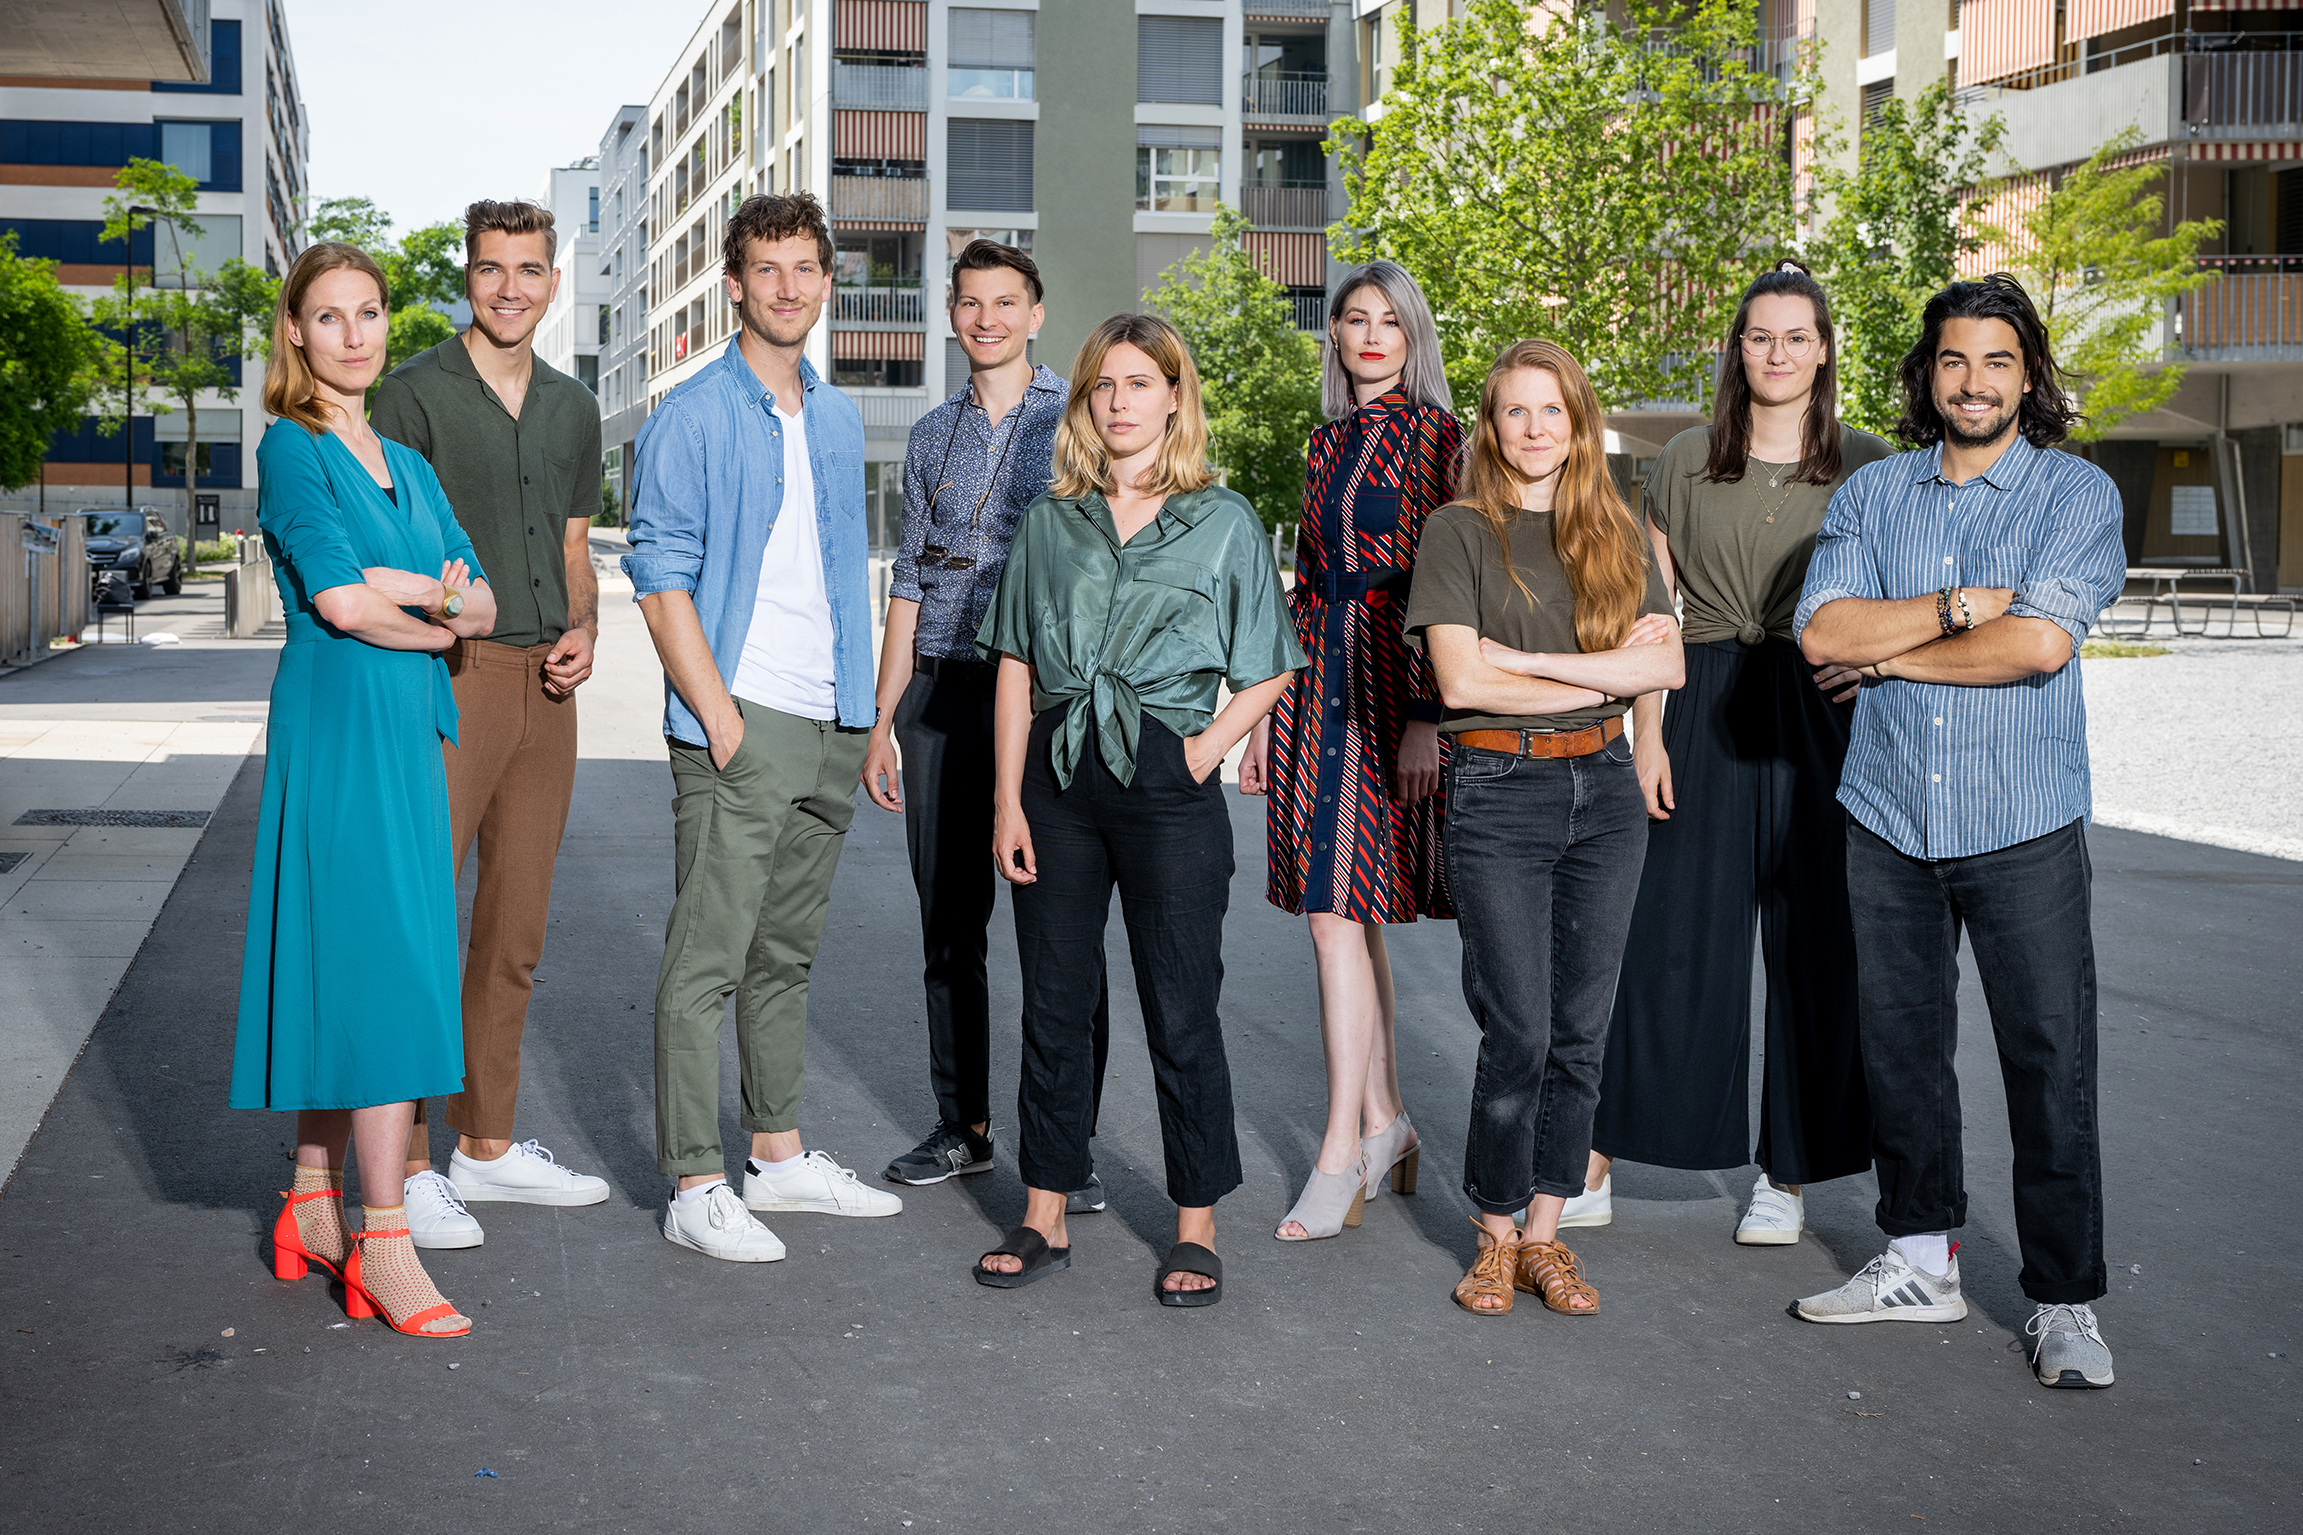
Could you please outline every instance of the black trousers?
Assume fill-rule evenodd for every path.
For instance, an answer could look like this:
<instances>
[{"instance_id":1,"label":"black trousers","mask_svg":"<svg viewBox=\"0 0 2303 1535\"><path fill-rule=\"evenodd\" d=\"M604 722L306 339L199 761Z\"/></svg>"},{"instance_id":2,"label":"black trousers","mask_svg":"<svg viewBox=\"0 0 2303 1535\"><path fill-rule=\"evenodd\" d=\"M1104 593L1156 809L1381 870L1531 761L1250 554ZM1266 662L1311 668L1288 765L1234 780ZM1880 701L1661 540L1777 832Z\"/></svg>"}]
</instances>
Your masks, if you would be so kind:
<instances>
[{"instance_id":1,"label":"black trousers","mask_svg":"<svg viewBox=\"0 0 2303 1535\"><path fill-rule=\"evenodd\" d=\"M1677 802L1669 820L1651 823L1646 862L1614 1006L1593 1143L1601 1155L1698 1171L1757 1163L1778 1181L1800 1185L1860 1173L1870 1164L1872 1131L1857 1026L1857 971L1847 888L1846 813L1836 799L1854 709L1830 702L1812 682L1812 668L1790 642L1771 640L1752 648L1734 640L1686 646L1686 683L1666 705L1663 728ZM1754 920L1767 974L1761 1107L1755 1150L1747 1109Z\"/></svg>"},{"instance_id":2,"label":"black trousers","mask_svg":"<svg viewBox=\"0 0 2303 1535\"><path fill-rule=\"evenodd\" d=\"M2006 1097L2013 1151L2014 1209L2023 1264L2018 1280L2025 1295L2042 1304L2090 1302L2106 1293L2097 1108L2097 988L2091 933L2091 867L2081 821L2058 831L1990 853L1940 861L1909 857L1856 822L1849 831L1847 863L1859 964L1863 1053L1875 1123L1879 1227L1892 1237L1951 1230L1963 1225L1966 1212L1960 1095L1955 1070L1959 941L1965 929L1989 1008Z\"/></svg>"},{"instance_id":3,"label":"black trousers","mask_svg":"<svg viewBox=\"0 0 2303 1535\"><path fill-rule=\"evenodd\" d=\"M1162 1128L1168 1196L1182 1208L1210 1206L1242 1182L1229 1070L1218 1010L1223 971L1221 941L1234 865L1232 836L1219 773L1195 784L1185 764L1181 739L1148 714L1143 717L1133 783L1123 786L1104 765L1091 734L1068 788L1057 789L1048 746L1063 709L1044 711L1033 723L1021 795L1036 858L1037 882L1014 887L1013 901L1022 983L1022 1066L1018 1091L1019 1168L1027 1187L1068 1191L1085 1185L1104 1059L1099 1003L1105 995L1105 933L1112 890L1118 887L1150 1053Z\"/></svg>"},{"instance_id":4,"label":"black trousers","mask_svg":"<svg viewBox=\"0 0 2303 1535\"><path fill-rule=\"evenodd\" d=\"M1457 745L1449 756L1448 825L1443 852L1458 913L1466 1001L1481 1033L1466 1149L1465 1192L1483 1212L1507 1215L1525 1206L1533 1192L1569 1198L1583 1189L1608 1018L1648 832L1628 739L1620 736L1599 752L1572 759L1521 758Z\"/></svg>"},{"instance_id":5,"label":"black trousers","mask_svg":"<svg viewBox=\"0 0 2303 1535\"><path fill-rule=\"evenodd\" d=\"M988 933L998 882L990 857L993 822L993 711L997 670L992 664L943 658L920 658L919 667L896 707L892 729L901 749L906 843L920 910L930 1078L942 1122L969 1126L989 1120L989 1004L987 974ZM1108 1008L1099 995L1095 1021L1099 1092L1108 1031Z\"/></svg>"}]
</instances>

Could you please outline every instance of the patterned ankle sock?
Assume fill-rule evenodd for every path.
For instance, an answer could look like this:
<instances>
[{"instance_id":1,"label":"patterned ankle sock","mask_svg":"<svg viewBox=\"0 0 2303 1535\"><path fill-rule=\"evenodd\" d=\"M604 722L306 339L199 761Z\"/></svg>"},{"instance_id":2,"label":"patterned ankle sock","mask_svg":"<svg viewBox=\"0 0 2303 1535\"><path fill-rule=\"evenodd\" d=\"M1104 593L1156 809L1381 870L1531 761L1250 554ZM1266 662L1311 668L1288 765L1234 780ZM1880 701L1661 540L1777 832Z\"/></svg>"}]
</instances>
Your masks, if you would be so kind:
<instances>
[{"instance_id":1,"label":"patterned ankle sock","mask_svg":"<svg viewBox=\"0 0 2303 1535\"><path fill-rule=\"evenodd\" d=\"M421 1265L412 1240L393 1238L362 1242L361 1279L363 1286L391 1316L402 1319L446 1302ZM363 1206L365 1231L378 1233L408 1229L405 1204L384 1209ZM423 1324L425 1332L454 1332L470 1325L468 1318L452 1314Z\"/></svg>"},{"instance_id":2,"label":"patterned ankle sock","mask_svg":"<svg viewBox=\"0 0 2303 1535\"><path fill-rule=\"evenodd\" d=\"M307 1251L340 1267L346 1255L348 1242L341 1198L343 1174L341 1169L313 1167L296 1164L291 1191L297 1194L331 1192L339 1197L304 1201L294 1206L297 1229Z\"/></svg>"}]
</instances>

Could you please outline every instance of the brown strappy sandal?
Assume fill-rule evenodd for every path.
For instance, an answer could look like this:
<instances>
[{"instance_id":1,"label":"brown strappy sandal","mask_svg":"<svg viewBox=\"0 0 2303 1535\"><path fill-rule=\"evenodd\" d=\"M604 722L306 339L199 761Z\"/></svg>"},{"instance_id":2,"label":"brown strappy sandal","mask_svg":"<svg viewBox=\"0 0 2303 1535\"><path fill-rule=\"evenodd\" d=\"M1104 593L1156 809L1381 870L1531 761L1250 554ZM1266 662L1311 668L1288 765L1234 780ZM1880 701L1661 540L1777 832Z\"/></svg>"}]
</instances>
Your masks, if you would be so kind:
<instances>
[{"instance_id":1,"label":"brown strappy sandal","mask_svg":"<svg viewBox=\"0 0 2303 1535\"><path fill-rule=\"evenodd\" d=\"M1578 1317L1596 1316L1601 1308L1597 1291L1583 1276L1578 1258L1557 1238L1547 1242L1521 1242L1513 1268L1514 1287L1539 1297L1547 1309L1559 1314ZM1580 1298L1590 1302L1586 1307L1574 1307L1568 1302Z\"/></svg>"},{"instance_id":2,"label":"brown strappy sandal","mask_svg":"<svg viewBox=\"0 0 2303 1535\"><path fill-rule=\"evenodd\" d=\"M1519 1250L1519 1234L1515 1231L1511 1239L1499 1242L1475 1217L1471 1222L1479 1234L1479 1252L1466 1274L1454 1289L1453 1298L1460 1307L1477 1316L1500 1316L1509 1314L1514 1304L1513 1281ZM1476 1302L1491 1297L1500 1297L1502 1305L1484 1308Z\"/></svg>"}]
</instances>

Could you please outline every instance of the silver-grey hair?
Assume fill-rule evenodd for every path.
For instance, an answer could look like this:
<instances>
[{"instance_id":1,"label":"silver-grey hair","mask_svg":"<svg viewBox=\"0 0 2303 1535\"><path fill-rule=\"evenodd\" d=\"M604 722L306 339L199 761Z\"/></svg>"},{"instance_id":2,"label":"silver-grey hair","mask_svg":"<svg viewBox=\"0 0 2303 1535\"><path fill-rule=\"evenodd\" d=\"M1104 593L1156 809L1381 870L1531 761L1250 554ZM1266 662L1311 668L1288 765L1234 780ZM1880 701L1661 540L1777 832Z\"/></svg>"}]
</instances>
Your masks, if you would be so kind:
<instances>
[{"instance_id":1,"label":"silver-grey hair","mask_svg":"<svg viewBox=\"0 0 2303 1535\"><path fill-rule=\"evenodd\" d=\"M1432 314L1415 278L1399 263L1381 259L1347 270L1331 291L1328 306L1329 329L1322 337L1322 409L1331 420L1348 414L1355 408L1353 382L1343 365L1331 331L1354 292L1368 286L1382 293L1400 323L1407 342L1407 357L1401 386L1412 404L1426 405L1452 412L1454 405Z\"/></svg>"}]
</instances>

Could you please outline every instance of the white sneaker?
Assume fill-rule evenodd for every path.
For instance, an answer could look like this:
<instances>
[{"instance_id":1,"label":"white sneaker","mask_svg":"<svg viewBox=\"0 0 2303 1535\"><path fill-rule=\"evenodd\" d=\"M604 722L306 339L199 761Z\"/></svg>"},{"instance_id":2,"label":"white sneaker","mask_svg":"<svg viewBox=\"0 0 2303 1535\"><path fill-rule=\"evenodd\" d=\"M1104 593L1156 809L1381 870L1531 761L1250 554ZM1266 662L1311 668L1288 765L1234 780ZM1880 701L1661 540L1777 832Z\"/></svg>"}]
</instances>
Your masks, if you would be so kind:
<instances>
[{"instance_id":1,"label":"white sneaker","mask_svg":"<svg viewBox=\"0 0 2303 1535\"><path fill-rule=\"evenodd\" d=\"M551 1152L532 1139L513 1145L504 1156L484 1162L468 1158L458 1149L451 1154L449 1175L459 1196L466 1202L500 1201L552 1206L581 1206L604 1202L609 1196L609 1186L603 1178L576 1173L557 1164Z\"/></svg>"},{"instance_id":2,"label":"white sneaker","mask_svg":"<svg viewBox=\"0 0 2303 1535\"><path fill-rule=\"evenodd\" d=\"M862 1184L851 1170L838 1166L828 1154L820 1150L807 1153L797 1168L782 1173L766 1174L746 1170L743 1204L752 1210L806 1212L858 1217L879 1217L897 1214L903 1209L901 1198L890 1192Z\"/></svg>"},{"instance_id":3,"label":"white sneaker","mask_svg":"<svg viewBox=\"0 0 2303 1535\"><path fill-rule=\"evenodd\" d=\"M1797 1243L1803 1228L1803 1196L1779 1190L1763 1171L1755 1184L1751 1204L1739 1223L1733 1239L1740 1245L1792 1245Z\"/></svg>"},{"instance_id":4,"label":"white sneaker","mask_svg":"<svg viewBox=\"0 0 2303 1535\"><path fill-rule=\"evenodd\" d=\"M1559 1228L1605 1227L1612 1223L1612 1175L1611 1171L1596 1190L1587 1189L1567 1201L1558 1222Z\"/></svg>"},{"instance_id":5,"label":"white sneaker","mask_svg":"<svg viewBox=\"0 0 2303 1535\"><path fill-rule=\"evenodd\" d=\"M760 1263L779 1261L786 1256L785 1246L769 1229L752 1217L737 1194L723 1179L704 1194L684 1201L675 1193L670 1201L662 1224L666 1240L726 1261Z\"/></svg>"},{"instance_id":6,"label":"white sneaker","mask_svg":"<svg viewBox=\"0 0 2303 1535\"><path fill-rule=\"evenodd\" d=\"M1886 1320L1945 1322L1961 1320L1966 1314L1955 1253L1946 1276L1938 1279L1902 1262L1892 1245L1887 1253L1873 1260L1838 1289L1801 1299L1792 1308L1800 1319L1822 1323L1860 1323Z\"/></svg>"},{"instance_id":7,"label":"white sneaker","mask_svg":"<svg viewBox=\"0 0 2303 1535\"><path fill-rule=\"evenodd\" d=\"M468 1213L453 1184L436 1171L428 1170L404 1179L404 1198L407 1220L415 1247L427 1249L460 1249L481 1246L485 1236L479 1222Z\"/></svg>"}]
</instances>

